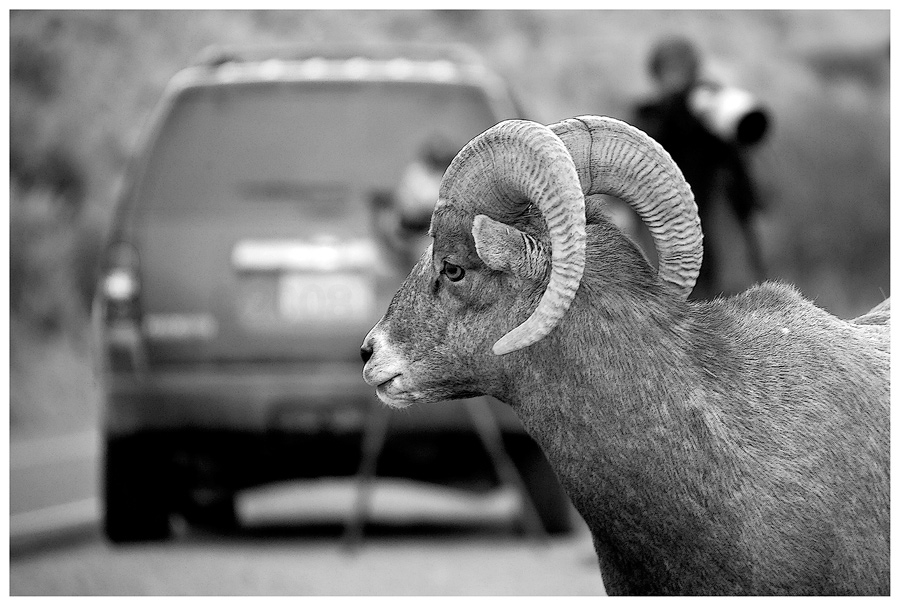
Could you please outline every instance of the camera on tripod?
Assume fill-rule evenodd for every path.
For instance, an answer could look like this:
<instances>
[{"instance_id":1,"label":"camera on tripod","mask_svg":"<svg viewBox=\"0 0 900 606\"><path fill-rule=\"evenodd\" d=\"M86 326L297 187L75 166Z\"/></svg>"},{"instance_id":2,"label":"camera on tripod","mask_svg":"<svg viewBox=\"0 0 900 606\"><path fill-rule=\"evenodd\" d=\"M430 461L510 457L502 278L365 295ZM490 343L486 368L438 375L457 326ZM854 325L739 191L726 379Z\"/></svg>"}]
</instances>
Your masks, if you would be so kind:
<instances>
[{"instance_id":1,"label":"camera on tripod","mask_svg":"<svg viewBox=\"0 0 900 606\"><path fill-rule=\"evenodd\" d=\"M741 145L754 145L764 138L769 128L770 119L766 109L750 92L737 87L705 82L694 86L688 97L688 106L691 112L710 132L726 142Z\"/></svg>"}]
</instances>

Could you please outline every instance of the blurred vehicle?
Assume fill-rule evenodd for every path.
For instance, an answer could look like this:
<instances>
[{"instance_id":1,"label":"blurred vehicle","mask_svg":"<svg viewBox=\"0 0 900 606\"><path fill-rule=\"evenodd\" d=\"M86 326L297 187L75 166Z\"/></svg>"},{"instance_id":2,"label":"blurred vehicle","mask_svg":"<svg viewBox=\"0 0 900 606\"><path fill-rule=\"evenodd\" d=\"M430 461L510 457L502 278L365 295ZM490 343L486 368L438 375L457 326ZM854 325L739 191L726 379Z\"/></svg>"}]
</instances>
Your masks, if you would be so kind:
<instances>
[{"instance_id":1,"label":"blurred vehicle","mask_svg":"<svg viewBox=\"0 0 900 606\"><path fill-rule=\"evenodd\" d=\"M170 514L179 513L190 522L226 526L236 523L234 496L241 488L293 478L351 475L359 468L362 434L373 406L381 406L361 377L360 345L410 268L394 258L378 227L391 207L391 193L425 137L439 131L458 147L496 122L522 114L502 80L462 48L328 48L216 49L173 77L149 125L124 184L93 310L103 397L105 533L115 542L164 538L170 533ZM379 460L378 473L430 481L468 482L490 464L461 401L392 413L389 439ZM565 532L571 527L568 501L541 453L505 404L487 399L502 430L506 447L526 483L548 532ZM478 482L497 483L490 472Z\"/></svg>"}]
</instances>

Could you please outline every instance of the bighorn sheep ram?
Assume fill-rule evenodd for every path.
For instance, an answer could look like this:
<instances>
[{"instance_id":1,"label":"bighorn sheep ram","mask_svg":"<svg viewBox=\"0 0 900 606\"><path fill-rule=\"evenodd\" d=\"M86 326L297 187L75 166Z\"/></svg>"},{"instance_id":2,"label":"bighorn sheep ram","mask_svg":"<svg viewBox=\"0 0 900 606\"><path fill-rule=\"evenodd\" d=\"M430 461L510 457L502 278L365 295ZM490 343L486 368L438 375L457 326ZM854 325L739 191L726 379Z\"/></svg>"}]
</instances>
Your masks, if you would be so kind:
<instances>
[{"instance_id":1,"label":"bighorn sheep ram","mask_svg":"<svg viewBox=\"0 0 900 606\"><path fill-rule=\"evenodd\" d=\"M690 188L666 152L643 132L614 119L585 116L546 126L526 121L505 121L478 136L459 152L444 177L430 227L432 242L363 343L364 377L384 403L394 407L488 394L509 404L541 447L592 534L605 587L610 594L889 594L889 301L856 320L843 321L814 306L790 286L767 282L737 296L704 302L687 300L701 263L702 235ZM657 272L630 240L601 216L594 194L610 194L630 204L652 233L660 260Z\"/></svg>"}]
</instances>

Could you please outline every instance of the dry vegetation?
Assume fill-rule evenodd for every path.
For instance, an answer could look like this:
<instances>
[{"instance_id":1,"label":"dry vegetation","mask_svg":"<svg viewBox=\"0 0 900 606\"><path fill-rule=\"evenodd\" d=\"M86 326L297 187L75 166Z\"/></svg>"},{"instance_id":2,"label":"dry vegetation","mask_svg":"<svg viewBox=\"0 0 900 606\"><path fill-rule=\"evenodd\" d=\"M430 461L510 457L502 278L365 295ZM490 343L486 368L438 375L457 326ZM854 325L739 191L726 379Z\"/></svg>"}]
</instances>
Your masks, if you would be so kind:
<instances>
[{"instance_id":1,"label":"dry vegetation","mask_svg":"<svg viewBox=\"0 0 900 606\"><path fill-rule=\"evenodd\" d=\"M346 40L463 42L475 47L509 82L534 120L550 122L587 112L627 117L631 103L650 89L644 70L645 54L659 35L681 31L696 40L706 55L710 73L751 90L767 103L776 117L772 136L756 155L755 166L768 206L759 219L770 277L789 280L827 309L844 316L860 313L889 294L889 124L888 65L889 21L888 11L676 11L496 11L110 12L12 11L10 18L10 223L11 421L15 429L93 421L87 312L97 254L113 208L117 188L142 125L169 78L208 44Z\"/></svg>"}]
</instances>

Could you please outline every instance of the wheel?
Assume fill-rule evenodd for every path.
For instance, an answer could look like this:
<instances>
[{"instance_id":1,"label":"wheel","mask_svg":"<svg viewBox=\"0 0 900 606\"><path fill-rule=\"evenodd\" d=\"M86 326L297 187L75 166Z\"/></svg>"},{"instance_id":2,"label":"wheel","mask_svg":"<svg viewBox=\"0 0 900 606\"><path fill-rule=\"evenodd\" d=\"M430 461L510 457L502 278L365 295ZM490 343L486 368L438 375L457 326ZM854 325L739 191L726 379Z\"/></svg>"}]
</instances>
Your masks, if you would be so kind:
<instances>
[{"instance_id":1,"label":"wheel","mask_svg":"<svg viewBox=\"0 0 900 606\"><path fill-rule=\"evenodd\" d=\"M182 447L176 448L174 480L174 495L173 510L192 526L216 532L231 532L239 527L235 506L235 495L251 472L245 467L254 460L254 449L244 436L227 433L196 433L184 438L180 443Z\"/></svg>"},{"instance_id":2,"label":"wheel","mask_svg":"<svg viewBox=\"0 0 900 606\"><path fill-rule=\"evenodd\" d=\"M119 543L165 539L170 536L169 512L169 492L166 480L167 465L158 440L147 435L107 439L104 466L104 532L111 542Z\"/></svg>"},{"instance_id":3,"label":"wheel","mask_svg":"<svg viewBox=\"0 0 900 606\"><path fill-rule=\"evenodd\" d=\"M525 484L526 488L547 533L554 535L566 534L574 531L573 508L568 497L561 487L555 474L536 442L525 436L517 436L507 444L507 448Z\"/></svg>"}]
</instances>

